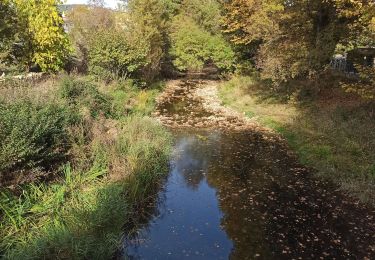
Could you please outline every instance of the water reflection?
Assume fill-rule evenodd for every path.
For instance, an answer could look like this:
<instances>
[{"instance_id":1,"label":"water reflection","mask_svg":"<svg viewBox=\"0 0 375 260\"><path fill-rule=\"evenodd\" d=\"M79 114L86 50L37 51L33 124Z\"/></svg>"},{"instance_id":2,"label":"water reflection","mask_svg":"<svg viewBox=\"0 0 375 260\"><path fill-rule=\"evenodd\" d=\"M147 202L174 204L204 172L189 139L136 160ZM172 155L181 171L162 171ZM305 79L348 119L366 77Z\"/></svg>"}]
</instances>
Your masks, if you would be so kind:
<instances>
[{"instance_id":1,"label":"water reflection","mask_svg":"<svg viewBox=\"0 0 375 260\"><path fill-rule=\"evenodd\" d=\"M198 189L201 182L204 180L208 165L208 158L203 156L195 143L197 142L196 138L193 134L192 136L181 136L178 140L175 149L175 157L173 165L173 170L174 172L183 176L185 185L194 190Z\"/></svg>"},{"instance_id":2,"label":"water reflection","mask_svg":"<svg viewBox=\"0 0 375 260\"><path fill-rule=\"evenodd\" d=\"M137 238L128 240L125 254L128 258L135 259L180 259L184 258L205 259L227 259L234 245L220 225L223 217L216 194L217 190L208 183L206 178L212 159L206 147L206 142L195 135L188 134L177 137L175 148L174 158L171 163L171 171L165 187L160 196L164 206L159 215L154 217L148 225L139 230Z\"/></svg>"},{"instance_id":3,"label":"water reflection","mask_svg":"<svg viewBox=\"0 0 375 260\"><path fill-rule=\"evenodd\" d=\"M138 232L137 236L126 240L124 256L133 259L181 259L185 258L200 259L317 259L333 259L362 258L374 256L375 245L374 241L375 227L372 223L374 213L357 208L347 201L328 184L311 178L306 169L300 165L281 142L255 132L185 131L175 134L176 140L170 174L164 188L159 195L158 214L153 216Z\"/></svg>"}]
</instances>

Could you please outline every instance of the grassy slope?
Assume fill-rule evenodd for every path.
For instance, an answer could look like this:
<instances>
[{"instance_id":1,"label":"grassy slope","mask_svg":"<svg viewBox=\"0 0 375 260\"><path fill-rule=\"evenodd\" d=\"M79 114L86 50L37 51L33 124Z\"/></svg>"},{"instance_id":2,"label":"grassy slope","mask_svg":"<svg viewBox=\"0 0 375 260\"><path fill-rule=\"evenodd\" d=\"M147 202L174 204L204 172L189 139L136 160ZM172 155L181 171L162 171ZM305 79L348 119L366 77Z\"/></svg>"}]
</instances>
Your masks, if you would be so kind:
<instances>
[{"instance_id":1,"label":"grassy slope","mask_svg":"<svg viewBox=\"0 0 375 260\"><path fill-rule=\"evenodd\" d=\"M283 102L277 99L254 80L247 77L238 77L222 84L220 88L220 94L224 104L244 113L250 117L255 117L260 123L277 131L287 139L290 145L297 153L302 163L317 169L316 174L321 177L326 178L340 185L342 189L366 203L375 204L375 128L374 109L365 104L352 96L348 95L337 89L330 90L327 94L323 94L322 98L306 102Z\"/></svg>"},{"instance_id":2,"label":"grassy slope","mask_svg":"<svg viewBox=\"0 0 375 260\"><path fill-rule=\"evenodd\" d=\"M130 221L135 207L143 203L156 190L158 181L166 172L171 138L164 128L147 116L153 110L154 98L161 87L145 90L139 90L126 82L100 86L100 99L87 95L74 98L74 109L84 119L68 129L71 138L69 150L70 160L60 166L55 180L48 183L38 181L22 186L18 196L6 189L2 189L0 195L0 254L11 259L39 259L43 258L54 259L109 259L119 245L125 223ZM56 84L42 84L26 91L2 90L8 101L31 95L34 101L40 99L47 103L51 101L56 103ZM101 103L110 104L110 116L104 117L98 108L109 107ZM92 85L89 80L83 79L85 88ZM110 102L101 100L105 96ZM77 80L68 79L73 83ZM59 100L67 106L64 100Z\"/></svg>"}]
</instances>

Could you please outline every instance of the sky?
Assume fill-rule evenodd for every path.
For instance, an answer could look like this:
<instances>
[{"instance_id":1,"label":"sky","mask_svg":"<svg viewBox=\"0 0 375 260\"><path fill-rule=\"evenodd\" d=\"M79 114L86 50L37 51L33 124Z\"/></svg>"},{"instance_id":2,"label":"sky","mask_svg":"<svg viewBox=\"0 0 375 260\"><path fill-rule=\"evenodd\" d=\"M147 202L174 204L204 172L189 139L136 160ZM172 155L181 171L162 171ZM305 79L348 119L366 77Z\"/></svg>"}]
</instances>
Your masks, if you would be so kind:
<instances>
[{"instance_id":1,"label":"sky","mask_svg":"<svg viewBox=\"0 0 375 260\"><path fill-rule=\"evenodd\" d=\"M116 0L105 0L106 6L114 9L115 8L117 7L117 3L120 1ZM89 1L85 0L65 0L66 4L85 4Z\"/></svg>"}]
</instances>

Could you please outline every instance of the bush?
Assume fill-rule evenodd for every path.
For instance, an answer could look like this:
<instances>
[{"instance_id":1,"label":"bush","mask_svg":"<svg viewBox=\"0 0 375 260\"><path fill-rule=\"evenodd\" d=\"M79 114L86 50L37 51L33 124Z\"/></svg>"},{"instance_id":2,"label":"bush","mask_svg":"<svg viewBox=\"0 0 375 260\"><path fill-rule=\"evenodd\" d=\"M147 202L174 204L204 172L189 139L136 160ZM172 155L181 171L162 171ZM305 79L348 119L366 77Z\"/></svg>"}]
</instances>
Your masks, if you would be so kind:
<instances>
[{"instance_id":1,"label":"bush","mask_svg":"<svg viewBox=\"0 0 375 260\"><path fill-rule=\"evenodd\" d=\"M355 63L355 67L358 72L358 77L353 79L348 79L344 82L341 83L341 85L345 91L349 92L350 93L355 93L362 97L363 98L369 100L375 100L375 67L367 67L362 65L356 64Z\"/></svg>"},{"instance_id":2,"label":"bush","mask_svg":"<svg viewBox=\"0 0 375 260\"><path fill-rule=\"evenodd\" d=\"M5 172L16 169L30 168L40 166L44 168L48 168L48 162L64 155L67 149L65 141L66 139L66 128L70 120L70 113L64 108L57 105L49 104L42 106L34 104L27 100L21 100L11 104L0 103L0 172Z\"/></svg>"},{"instance_id":3,"label":"bush","mask_svg":"<svg viewBox=\"0 0 375 260\"><path fill-rule=\"evenodd\" d=\"M96 36L90 41L89 56L89 72L106 80L111 80L120 78L124 78L135 75L142 68L147 64L146 55L148 52L147 47L141 38L135 41L130 41L129 36L124 31L113 29L97 32Z\"/></svg>"},{"instance_id":4,"label":"bush","mask_svg":"<svg viewBox=\"0 0 375 260\"><path fill-rule=\"evenodd\" d=\"M183 12L185 12L187 16L191 17L198 25L211 33L221 33L221 8L222 6L220 2L216 0L208 0L204 1L198 0L184 0L181 8Z\"/></svg>"},{"instance_id":5,"label":"bush","mask_svg":"<svg viewBox=\"0 0 375 260\"><path fill-rule=\"evenodd\" d=\"M156 96L160 93L160 89L162 88L164 83L160 82L148 85L147 89L143 88L137 82L130 80L124 80L112 84L105 89L105 93L111 97L111 119L121 119L128 115L150 115L154 109Z\"/></svg>"},{"instance_id":6,"label":"bush","mask_svg":"<svg viewBox=\"0 0 375 260\"><path fill-rule=\"evenodd\" d=\"M186 20L176 19L174 22L174 31L171 36L172 47L170 53L175 58L173 62L176 67L180 70L201 70L207 64L212 63L218 67L221 71L229 71L233 69L234 63L234 53L229 44L225 40L225 39L218 35L213 35L202 29L191 20Z\"/></svg>"},{"instance_id":7,"label":"bush","mask_svg":"<svg viewBox=\"0 0 375 260\"><path fill-rule=\"evenodd\" d=\"M60 87L60 95L63 99L67 101L69 105L73 106L77 110L83 110L87 109L90 113L91 116L96 117L101 114L104 114L105 116L109 116L111 112L111 101L109 97L99 92L97 86L91 82L87 80L81 79L74 79L70 77L67 77L62 80Z\"/></svg>"}]
</instances>

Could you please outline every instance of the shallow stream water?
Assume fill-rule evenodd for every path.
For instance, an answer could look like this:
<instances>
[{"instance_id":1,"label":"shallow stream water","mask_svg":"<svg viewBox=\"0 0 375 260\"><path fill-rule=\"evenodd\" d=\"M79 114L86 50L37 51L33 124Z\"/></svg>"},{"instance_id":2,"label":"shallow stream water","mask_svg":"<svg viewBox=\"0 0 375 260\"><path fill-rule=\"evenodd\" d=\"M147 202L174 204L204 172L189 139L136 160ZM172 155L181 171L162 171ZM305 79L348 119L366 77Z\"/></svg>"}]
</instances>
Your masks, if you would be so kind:
<instances>
[{"instance_id":1,"label":"shallow stream water","mask_svg":"<svg viewBox=\"0 0 375 260\"><path fill-rule=\"evenodd\" d=\"M344 197L330 184L314 179L306 168L301 166L285 145L256 131L211 130L191 129L172 130L175 137L174 151L170 164L170 173L158 196L157 202L144 222L133 235L125 239L122 257L133 259L367 259L375 259L374 212L361 207ZM167 113L184 113L189 114L187 100L174 99L175 104L164 105L163 109L168 108Z\"/></svg>"}]
</instances>

